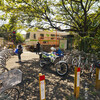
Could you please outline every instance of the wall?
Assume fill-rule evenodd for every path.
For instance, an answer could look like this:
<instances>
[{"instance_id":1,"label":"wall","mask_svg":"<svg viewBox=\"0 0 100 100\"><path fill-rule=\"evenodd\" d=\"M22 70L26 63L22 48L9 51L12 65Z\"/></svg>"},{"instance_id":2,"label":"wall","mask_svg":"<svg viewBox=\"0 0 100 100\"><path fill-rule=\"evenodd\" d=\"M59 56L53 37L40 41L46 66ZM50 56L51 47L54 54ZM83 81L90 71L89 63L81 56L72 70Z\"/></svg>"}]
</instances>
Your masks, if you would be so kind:
<instances>
[{"instance_id":1,"label":"wall","mask_svg":"<svg viewBox=\"0 0 100 100\"><path fill-rule=\"evenodd\" d=\"M29 39L26 39L26 45L32 45L36 46L37 41L38 41L42 44L40 45L55 45L59 46L59 40L57 39L56 41L56 35L61 38L61 35L68 35L69 33L62 32L52 31L54 32L48 31L43 31L37 30L39 31L30 32L30 36ZM40 34L44 34L44 39L40 39ZM50 38L52 37L51 34L54 34L55 36L55 38L53 39ZM36 39L34 39L34 34L36 34ZM46 43L43 42L47 41L46 42Z\"/></svg>"}]
</instances>

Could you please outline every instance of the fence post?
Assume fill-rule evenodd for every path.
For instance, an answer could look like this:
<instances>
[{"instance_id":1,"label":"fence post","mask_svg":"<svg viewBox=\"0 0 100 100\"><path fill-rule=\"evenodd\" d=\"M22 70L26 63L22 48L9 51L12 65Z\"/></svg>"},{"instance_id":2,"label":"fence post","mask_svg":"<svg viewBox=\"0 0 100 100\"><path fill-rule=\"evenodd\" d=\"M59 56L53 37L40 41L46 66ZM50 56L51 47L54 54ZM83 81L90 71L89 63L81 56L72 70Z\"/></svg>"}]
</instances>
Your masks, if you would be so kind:
<instances>
[{"instance_id":1,"label":"fence post","mask_svg":"<svg viewBox=\"0 0 100 100\"><path fill-rule=\"evenodd\" d=\"M45 89L45 75L42 75L42 73L39 73L39 82L40 94L40 100L46 100Z\"/></svg>"},{"instance_id":2,"label":"fence post","mask_svg":"<svg viewBox=\"0 0 100 100\"><path fill-rule=\"evenodd\" d=\"M79 96L80 84L80 67L75 67L75 72L74 85L74 95L77 99Z\"/></svg>"},{"instance_id":3,"label":"fence post","mask_svg":"<svg viewBox=\"0 0 100 100\"><path fill-rule=\"evenodd\" d=\"M95 86L97 90L100 90L100 68L96 68L96 86Z\"/></svg>"}]
</instances>

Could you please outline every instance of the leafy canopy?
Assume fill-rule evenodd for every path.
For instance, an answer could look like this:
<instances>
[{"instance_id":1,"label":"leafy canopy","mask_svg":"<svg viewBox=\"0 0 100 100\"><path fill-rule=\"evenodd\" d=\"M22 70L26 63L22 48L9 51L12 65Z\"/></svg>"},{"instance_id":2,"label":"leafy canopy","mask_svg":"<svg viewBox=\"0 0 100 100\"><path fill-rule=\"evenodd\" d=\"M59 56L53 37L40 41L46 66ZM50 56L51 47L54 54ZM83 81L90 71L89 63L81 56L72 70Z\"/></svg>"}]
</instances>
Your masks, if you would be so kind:
<instances>
[{"instance_id":1,"label":"leafy canopy","mask_svg":"<svg viewBox=\"0 0 100 100\"><path fill-rule=\"evenodd\" d=\"M28 26L28 28L35 28L37 27L41 29L52 29L50 28L56 29L62 31L71 31L78 32L80 36L85 36L92 32L95 33L99 30L100 24L100 4L99 0L5 0L5 1L0 8L0 9L6 13L6 17L10 19L12 18L13 23L18 23L16 24L26 27L24 26Z\"/></svg>"}]
</instances>

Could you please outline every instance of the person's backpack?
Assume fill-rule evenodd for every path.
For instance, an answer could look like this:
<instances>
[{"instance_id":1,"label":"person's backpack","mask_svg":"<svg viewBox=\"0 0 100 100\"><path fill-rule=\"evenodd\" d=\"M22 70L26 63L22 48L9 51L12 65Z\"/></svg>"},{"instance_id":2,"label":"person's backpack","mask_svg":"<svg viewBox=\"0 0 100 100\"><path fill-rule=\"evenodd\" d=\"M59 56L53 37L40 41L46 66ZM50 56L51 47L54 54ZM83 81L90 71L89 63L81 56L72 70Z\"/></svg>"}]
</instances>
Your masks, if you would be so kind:
<instances>
[{"instance_id":1,"label":"person's backpack","mask_svg":"<svg viewBox=\"0 0 100 100\"><path fill-rule=\"evenodd\" d=\"M18 49L15 49L14 53L17 54L18 54Z\"/></svg>"}]
</instances>

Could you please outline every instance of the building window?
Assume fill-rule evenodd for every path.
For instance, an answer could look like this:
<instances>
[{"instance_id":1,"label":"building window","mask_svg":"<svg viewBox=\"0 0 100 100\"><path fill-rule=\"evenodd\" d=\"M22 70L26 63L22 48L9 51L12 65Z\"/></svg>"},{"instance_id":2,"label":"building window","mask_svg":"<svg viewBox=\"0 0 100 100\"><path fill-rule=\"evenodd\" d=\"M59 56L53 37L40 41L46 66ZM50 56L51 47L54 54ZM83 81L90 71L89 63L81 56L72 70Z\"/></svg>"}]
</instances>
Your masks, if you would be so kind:
<instances>
[{"instance_id":1,"label":"building window","mask_svg":"<svg viewBox=\"0 0 100 100\"><path fill-rule=\"evenodd\" d=\"M41 37L44 37L44 34L40 34Z\"/></svg>"},{"instance_id":2,"label":"building window","mask_svg":"<svg viewBox=\"0 0 100 100\"><path fill-rule=\"evenodd\" d=\"M59 35L56 36L59 37Z\"/></svg>"},{"instance_id":3,"label":"building window","mask_svg":"<svg viewBox=\"0 0 100 100\"><path fill-rule=\"evenodd\" d=\"M57 35L57 39L60 39L60 37L61 36Z\"/></svg>"},{"instance_id":4,"label":"building window","mask_svg":"<svg viewBox=\"0 0 100 100\"><path fill-rule=\"evenodd\" d=\"M43 41L44 44L48 43L48 41Z\"/></svg>"},{"instance_id":5,"label":"building window","mask_svg":"<svg viewBox=\"0 0 100 100\"><path fill-rule=\"evenodd\" d=\"M35 35L34 33L33 38L36 39L36 34Z\"/></svg>"},{"instance_id":6,"label":"building window","mask_svg":"<svg viewBox=\"0 0 100 100\"><path fill-rule=\"evenodd\" d=\"M51 39L53 40L55 38L52 37Z\"/></svg>"},{"instance_id":7,"label":"building window","mask_svg":"<svg viewBox=\"0 0 100 100\"><path fill-rule=\"evenodd\" d=\"M55 34L51 34L51 39L54 39L55 38Z\"/></svg>"},{"instance_id":8,"label":"building window","mask_svg":"<svg viewBox=\"0 0 100 100\"><path fill-rule=\"evenodd\" d=\"M40 34L40 38L43 39L44 39L44 34Z\"/></svg>"},{"instance_id":9,"label":"building window","mask_svg":"<svg viewBox=\"0 0 100 100\"><path fill-rule=\"evenodd\" d=\"M30 35L30 32L26 34L26 39L29 39Z\"/></svg>"},{"instance_id":10,"label":"building window","mask_svg":"<svg viewBox=\"0 0 100 100\"><path fill-rule=\"evenodd\" d=\"M51 34L51 37L55 37L55 34Z\"/></svg>"}]
</instances>

